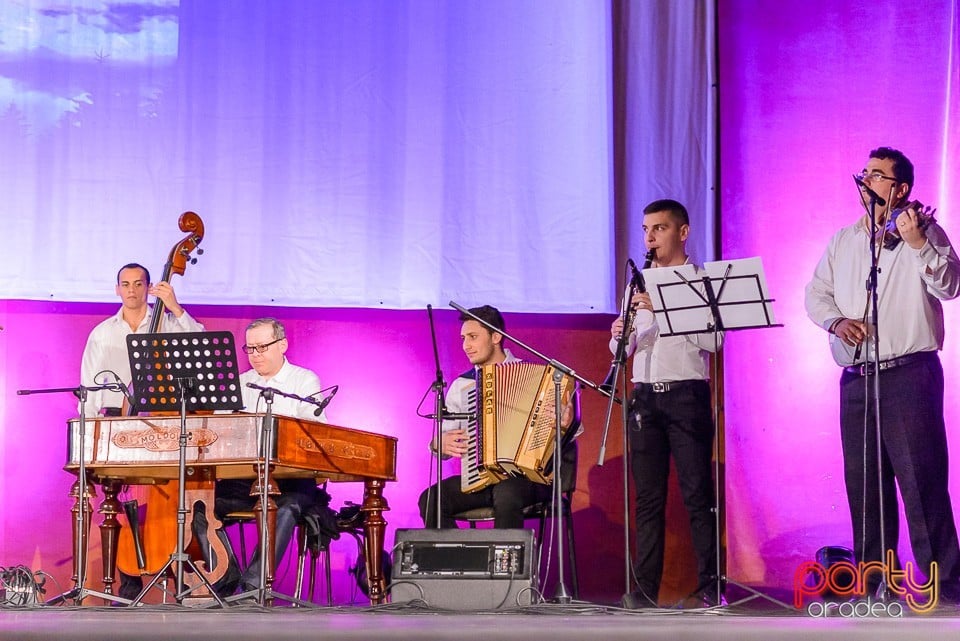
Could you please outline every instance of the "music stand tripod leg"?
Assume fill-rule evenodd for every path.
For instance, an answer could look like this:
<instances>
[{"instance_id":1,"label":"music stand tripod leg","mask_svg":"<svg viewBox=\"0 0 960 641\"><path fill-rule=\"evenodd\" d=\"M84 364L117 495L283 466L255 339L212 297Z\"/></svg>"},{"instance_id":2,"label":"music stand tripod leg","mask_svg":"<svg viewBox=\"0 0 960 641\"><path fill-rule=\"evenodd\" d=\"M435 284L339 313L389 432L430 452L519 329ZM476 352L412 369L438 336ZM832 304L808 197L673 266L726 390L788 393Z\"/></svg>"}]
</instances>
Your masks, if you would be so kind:
<instances>
[{"instance_id":1,"label":"music stand tripod leg","mask_svg":"<svg viewBox=\"0 0 960 641\"><path fill-rule=\"evenodd\" d=\"M179 449L178 472L177 535L176 548L166 562L145 586L130 605L139 605L144 597L162 578L171 567L176 565L175 601L180 602L201 586L194 586L187 590L184 589L184 568L189 567L221 607L226 605L204 574L185 551L185 541L186 515L191 512L186 507L186 451L189 438L186 417L186 398L187 378L177 378L180 398L180 431L178 441Z\"/></svg>"}]
</instances>

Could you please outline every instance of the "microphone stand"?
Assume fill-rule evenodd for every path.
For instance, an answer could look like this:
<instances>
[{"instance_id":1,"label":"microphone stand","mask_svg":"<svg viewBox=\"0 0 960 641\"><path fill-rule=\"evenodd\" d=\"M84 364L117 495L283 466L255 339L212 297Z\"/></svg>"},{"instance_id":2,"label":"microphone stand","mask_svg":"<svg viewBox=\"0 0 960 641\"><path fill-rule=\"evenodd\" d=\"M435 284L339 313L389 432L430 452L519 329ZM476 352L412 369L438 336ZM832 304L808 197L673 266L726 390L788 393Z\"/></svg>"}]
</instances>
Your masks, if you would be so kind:
<instances>
[{"instance_id":1,"label":"microphone stand","mask_svg":"<svg viewBox=\"0 0 960 641\"><path fill-rule=\"evenodd\" d=\"M94 591L85 587L87 539L89 531L90 514L92 510L87 492L87 478L85 444L86 420L86 404L88 397L88 392L104 390L119 391L118 384L110 383L101 385L87 386L82 385L72 388L25 389L16 391L18 395L72 392L80 402L78 450L78 479L71 491L76 489L77 505L73 530L74 585L72 589L53 598L46 603L50 605L61 603L67 600L74 600L76 605L81 605L84 597L91 596L130 605L130 600L105 592ZM68 447L72 446L72 440L68 430Z\"/></svg>"},{"instance_id":2,"label":"microphone stand","mask_svg":"<svg viewBox=\"0 0 960 641\"><path fill-rule=\"evenodd\" d=\"M579 375L562 363L550 358L509 334L505 330L497 328L451 300L449 305L471 319L476 321L492 332L497 332L532 354L536 356L555 369L553 376L555 396L555 445L553 455L552 511L557 534L558 580L555 596L555 600L560 603L570 603L571 599L565 583L565 563L564 540L561 475L562 457L560 453L562 441L561 433L562 427L562 400L560 396L560 386L564 374L603 394L611 394L602 390L599 386Z\"/></svg>"},{"instance_id":3,"label":"microphone stand","mask_svg":"<svg viewBox=\"0 0 960 641\"><path fill-rule=\"evenodd\" d=\"M443 416L446 410L444 398L445 384L439 359L437 342L434 321L432 311L432 305L428 304L427 308L431 334L432 345L436 368L436 378L431 387L435 394L434 438L436 445L436 518L435 529L441 529L442 507L442 496L441 485L443 464L442 445L442 434ZM429 501L428 499L427 503L429 511Z\"/></svg>"},{"instance_id":4,"label":"microphone stand","mask_svg":"<svg viewBox=\"0 0 960 641\"><path fill-rule=\"evenodd\" d=\"M869 208L871 265L866 287L872 319L870 324L872 333L865 341L872 339L873 345L872 364L874 368L871 372L869 349L863 365L864 371L865 407L869 400L869 390L873 388L874 424L876 447L876 455L881 559L881 563L886 563L886 530L885 525L880 406L879 367L880 363L878 295L879 254L877 248L877 237L879 226L875 218L876 207L881 201L876 193L871 189L866 189L870 200ZM881 600L886 601L888 594L886 579L886 573L882 573L877 595ZM868 428L866 413L864 419L864 436ZM863 540L861 544L865 546L866 524L864 524Z\"/></svg>"},{"instance_id":5,"label":"microphone stand","mask_svg":"<svg viewBox=\"0 0 960 641\"><path fill-rule=\"evenodd\" d=\"M628 290L622 301L620 316L623 320L623 326L617 340L617 347L610 373L601 388L607 387L611 391L606 410L597 465L604 466L606 444L615 401L620 403L623 429L622 434L623 468L622 472L624 502L623 503L623 524L625 593L629 593L631 589L630 521L629 512L629 465L628 418L629 392L626 365L627 358L626 349L633 322L631 311L631 301L637 289L637 283L630 277ZM619 382L621 394L619 401L614 392Z\"/></svg>"},{"instance_id":6,"label":"microphone stand","mask_svg":"<svg viewBox=\"0 0 960 641\"><path fill-rule=\"evenodd\" d=\"M311 607L312 604L298 598L275 592L272 588L275 567L275 550L271 537L275 530L276 512L276 505L272 504L271 494L270 459L275 449L272 407L275 395L281 396L314 405L322 411L333 395L320 400L282 391L275 388L248 382L247 387L258 390L267 407L262 420L261 459L262 467L257 480L259 484L259 526L260 542L259 549L260 557L259 588L226 598L228 602L240 601L253 595L260 606L272 605L274 598L279 598L296 605ZM274 514L271 520L271 510Z\"/></svg>"}]
</instances>

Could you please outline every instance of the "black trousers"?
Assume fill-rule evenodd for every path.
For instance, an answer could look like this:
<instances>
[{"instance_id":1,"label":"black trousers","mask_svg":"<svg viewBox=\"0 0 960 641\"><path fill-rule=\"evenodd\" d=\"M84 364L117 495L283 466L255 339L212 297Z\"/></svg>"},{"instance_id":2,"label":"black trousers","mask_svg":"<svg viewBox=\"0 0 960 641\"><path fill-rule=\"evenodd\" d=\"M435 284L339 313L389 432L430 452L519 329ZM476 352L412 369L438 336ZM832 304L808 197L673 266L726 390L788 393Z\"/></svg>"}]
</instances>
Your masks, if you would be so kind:
<instances>
[{"instance_id":1,"label":"black trousers","mask_svg":"<svg viewBox=\"0 0 960 641\"><path fill-rule=\"evenodd\" d=\"M637 539L635 569L640 594L653 604L657 602L663 570L665 530L665 511L671 454L677 471L679 486L690 520L693 544L698 562L698 590L710 590L718 575L716 552L712 458L714 431L711 409L709 384L705 381L685 381L678 385L674 383L669 391L656 393L647 385L636 385L631 398L628 420L631 468L636 488L635 518Z\"/></svg>"},{"instance_id":2,"label":"black trousers","mask_svg":"<svg viewBox=\"0 0 960 641\"><path fill-rule=\"evenodd\" d=\"M946 433L943 414L944 392L943 371L937 354L929 351L929 356L904 366L882 371L879 377L881 428L881 462L886 549L897 550L899 533L897 486L902 497L913 551L921 572L927 576L931 562L937 562L940 581L952 589L960 577L960 550L948 489L948 459ZM872 382L869 392L865 389L865 378L845 371L840 380L841 414L841 435L846 489L853 527L855 555L858 561L885 561L880 539L880 508L876 434Z\"/></svg>"},{"instance_id":3,"label":"black trousers","mask_svg":"<svg viewBox=\"0 0 960 641\"><path fill-rule=\"evenodd\" d=\"M523 510L526 506L550 499L551 493L551 486L531 482L524 478L509 478L475 493L463 493L460 488L462 478L458 475L443 479L440 484L442 516L439 523L442 528L453 528L458 527L453 515L475 508L492 507L494 511L494 528L523 528ZM426 527L436 527L436 483L423 491L419 499L420 515Z\"/></svg>"}]
</instances>

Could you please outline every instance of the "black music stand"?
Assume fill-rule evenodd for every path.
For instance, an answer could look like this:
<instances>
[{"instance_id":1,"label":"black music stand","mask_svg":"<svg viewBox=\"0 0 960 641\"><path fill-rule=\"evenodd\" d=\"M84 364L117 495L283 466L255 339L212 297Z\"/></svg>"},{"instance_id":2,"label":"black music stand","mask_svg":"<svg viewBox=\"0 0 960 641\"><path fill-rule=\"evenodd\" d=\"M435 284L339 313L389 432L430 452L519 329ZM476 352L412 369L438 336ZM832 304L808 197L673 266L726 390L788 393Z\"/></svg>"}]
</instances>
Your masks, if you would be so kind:
<instances>
[{"instance_id":1,"label":"black music stand","mask_svg":"<svg viewBox=\"0 0 960 641\"><path fill-rule=\"evenodd\" d=\"M180 602L199 586L184 590L183 572L185 564L192 569L220 606L226 605L185 551L186 501L186 449L191 436L186 429L186 411L207 410L239 410L243 406L235 341L231 332L201 332L197 333L133 334L127 335L127 346L132 376L135 411L180 411L180 421L178 478L177 543L174 553L134 600L133 605L139 604L146 593L155 585L172 565L176 565L175 599ZM220 559L223 564L229 559Z\"/></svg>"},{"instance_id":2,"label":"black music stand","mask_svg":"<svg viewBox=\"0 0 960 641\"><path fill-rule=\"evenodd\" d=\"M661 337L712 332L714 337L713 373L715 384L719 384L718 360L716 355L719 348L721 332L783 326L775 321L761 260L756 258L710 262L704 264L704 273L697 273L693 265L657 268L644 271ZM753 595L736 603L744 603L755 598L762 598L793 611L792 606L750 587L728 579L722 570L720 546L721 503L720 436L719 431L714 441L714 472L715 476L714 509L716 561L716 591L719 604L726 584L733 584ZM719 430L719 404L714 402L714 429ZM698 586L697 591L703 590L706 586Z\"/></svg>"}]
</instances>

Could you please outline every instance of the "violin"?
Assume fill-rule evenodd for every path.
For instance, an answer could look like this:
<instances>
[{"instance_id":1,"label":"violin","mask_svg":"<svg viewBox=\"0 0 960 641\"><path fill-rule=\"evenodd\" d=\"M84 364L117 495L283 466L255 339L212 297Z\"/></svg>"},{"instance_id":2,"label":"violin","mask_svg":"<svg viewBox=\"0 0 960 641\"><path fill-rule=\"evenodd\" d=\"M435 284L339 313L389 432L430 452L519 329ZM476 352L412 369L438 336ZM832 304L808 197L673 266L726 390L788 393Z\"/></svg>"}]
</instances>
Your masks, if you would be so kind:
<instances>
[{"instance_id":1,"label":"violin","mask_svg":"<svg viewBox=\"0 0 960 641\"><path fill-rule=\"evenodd\" d=\"M131 576L159 573L175 551L177 536L178 480L172 480L164 484L145 486L132 485L120 519L127 522L120 532L117 544L117 568ZM179 229L188 234L172 247L165 265L161 281L169 282L174 274L184 275L187 263L196 264L197 258L190 258L195 249L199 256L204 250L197 248L204 236L204 224L199 214L189 211L179 217ZM202 570L211 584L223 577L228 569L228 553L218 535L209 536L210 555L218 560L213 571L203 566L206 556L192 535L192 527L185 527L184 549ZM186 507L191 510L204 506L210 533L222 525L214 514L214 500L215 480L206 470L201 470L200 478L188 480L186 490ZM148 333L158 333L165 312L163 300L156 298ZM194 588L202 585L202 580L184 572L184 585ZM193 595L200 595L202 590L194 590Z\"/></svg>"},{"instance_id":2,"label":"violin","mask_svg":"<svg viewBox=\"0 0 960 641\"><path fill-rule=\"evenodd\" d=\"M919 200L914 200L891 210L883 231L883 247L886 249L893 249L900 243L902 239L897 223L897 219L901 214L910 209L914 210L917 216L917 222L919 229L924 230L931 224L936 222L934 215L937 209L928 206L924 206Z\"/></svg>"}]
</instances>

